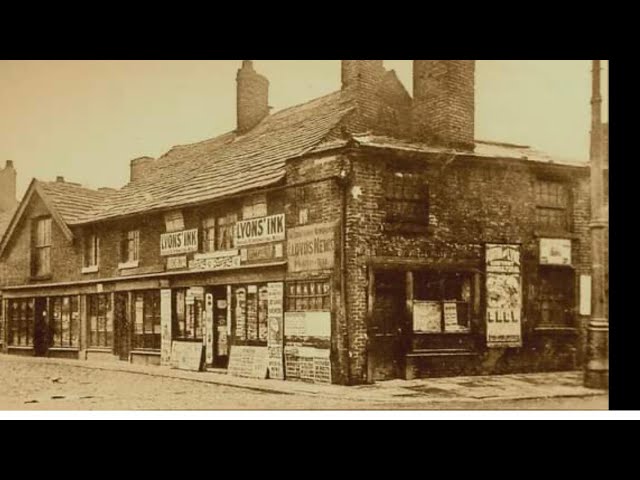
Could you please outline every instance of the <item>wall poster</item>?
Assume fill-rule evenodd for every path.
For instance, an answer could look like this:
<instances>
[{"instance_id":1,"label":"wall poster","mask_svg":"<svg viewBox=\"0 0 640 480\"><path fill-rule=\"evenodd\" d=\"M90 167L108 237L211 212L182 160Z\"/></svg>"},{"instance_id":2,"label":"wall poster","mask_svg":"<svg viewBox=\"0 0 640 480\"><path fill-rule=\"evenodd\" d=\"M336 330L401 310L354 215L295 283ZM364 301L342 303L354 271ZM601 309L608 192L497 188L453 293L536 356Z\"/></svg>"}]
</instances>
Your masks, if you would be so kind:
<instances>
[{"instance_id":1,"label":"wall poster","mask_svg":"<svg viewBox=\"0 0 640 480\"><path fill-rule=\"evenodd\" d=\"M205 299L205 312L204 316L205 320L205 346L206 364L209 365L213 364L214 360L214 317L213 306L214 302L212 294L206 294Z\"/></svg>"},{"instance_id":2,"label":"wall poster","mask_svg":"<svg viewBox=\"0 0 640 480\"><path fill-rule=\"evenodd\" d=\"M522 295L520 249L520 245L508 245L486 244L486 276L487 310L486 314L487 324L487 346L491 348L522 347L522 330L521 325Z\"/></svg>"},{"instance_id":3,"label":"wall poster","mask_svg":"<svg viewBox=\"0 0 640 480\"><path fill-rule=\"evenodd\" d=\"M421 333L440 333L442 330L442 306L441 302L431 301L414 301L413 308L413 331Z\"/></svg>"},{"instance_id":4,"label":"wall poster","mask_svg":"<svg viewBox=\"0 0 640 480\"><path fill-rule=\"evenodd\" d=\"M161 312L161 365L169 365L171 360L172 342L172 297L171 299L172 291L167 289L168 290L161 290L161 306L160 304Z\"/></svg>"},{"instance_id":5,"label":"wall poster","mask_svg":"<svg viewBox=\"0 0 640 480\"><path fill-rule=\"evenodd\" d=\"M281 281L267 284L268 312L268 326L267 339L269 355L269 377L274 379L284 380L284 358L283 311L284 285Z\"/></svg>"}]
</instances>

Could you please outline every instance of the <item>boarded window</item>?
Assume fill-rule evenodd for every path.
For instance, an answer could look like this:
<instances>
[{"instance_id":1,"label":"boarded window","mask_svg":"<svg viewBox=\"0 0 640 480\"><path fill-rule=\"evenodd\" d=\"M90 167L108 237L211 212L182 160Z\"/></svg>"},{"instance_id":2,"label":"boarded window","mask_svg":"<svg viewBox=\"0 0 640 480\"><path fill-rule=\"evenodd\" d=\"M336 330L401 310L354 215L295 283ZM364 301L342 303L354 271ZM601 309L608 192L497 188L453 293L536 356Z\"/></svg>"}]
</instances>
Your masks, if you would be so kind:
<instances>
[{"instance_id":1,"label":"boarded window","mask_svg":"<svg viewBox=\"0 0 640 480\"><path fill-rule=\"evenodd\" d=\"M536 208L536 222L539 228L565 231L569 229L569 192L567 186L563 183L558 181L538 180L535 186Z\"/></svg>"},{"instance_id":2,"label":"boarded window","mask_svg":"<svg viewBox=\"0 0 640 480\"><path fill-rule=\"evenodd\" d=\"M429 193L428 184L424 176L415 173L397 172L393 172L387 176L385 188L387 205L387 221L394 223L407 223L427 226L429 222Z\"/></svg>"}]
</instances>

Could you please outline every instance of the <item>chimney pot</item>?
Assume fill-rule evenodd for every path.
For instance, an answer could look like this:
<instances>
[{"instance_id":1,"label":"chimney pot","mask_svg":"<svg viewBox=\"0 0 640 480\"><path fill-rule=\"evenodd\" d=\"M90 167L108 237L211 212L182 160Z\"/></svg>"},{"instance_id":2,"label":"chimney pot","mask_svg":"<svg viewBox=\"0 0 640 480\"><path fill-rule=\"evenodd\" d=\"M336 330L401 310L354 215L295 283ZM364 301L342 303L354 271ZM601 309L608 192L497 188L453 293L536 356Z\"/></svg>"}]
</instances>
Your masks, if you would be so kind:
<instances>
[{"instance_id":1,"label":"chimney pot","mask_svg":"<svg viewBox=\"0 0 640 480\"><path fill-rule=\"evenodd\" d=\"M259 74L254 70L252 61L247 60L242 61L242 68L238 70L237 79L237 129L239 133L244 133L252 129L256 126L265 118L269 115L269 105L268 101L269 85L267 78Z\"/></svg>"},{"instance_id":2,"label":"chimney pot","mask_svg":"<svg viewBox=\"0 0 640 480\"><path fill-rule=\"evenodd\" d=\"M13 169L14 168L14 164L12 160L8 160L7 159L5 168L9 169Z\"/></svg>"},{"instance_id":3,"label":"chimney pot","mask_svg":"<svg viewBox=\"0 0 640 480\"><path fill-rule=\"evenodd\" d=\"M65 181L64 177L62 176L57 176L56 178L56 182L59 183L64 183Z\"/></svg>"},{"instance_id":4,"label":"chimney pot","mask_svg":"<svg viewBox=\"0 0 640 480\"><path fill-rule=\"evenodd\" d=\"M17 173L14 167L13 161L7 159L5 168L0 168L0 213L10 211L17 205L16 195L16 185Z\"/></svg>"}]
</instances>

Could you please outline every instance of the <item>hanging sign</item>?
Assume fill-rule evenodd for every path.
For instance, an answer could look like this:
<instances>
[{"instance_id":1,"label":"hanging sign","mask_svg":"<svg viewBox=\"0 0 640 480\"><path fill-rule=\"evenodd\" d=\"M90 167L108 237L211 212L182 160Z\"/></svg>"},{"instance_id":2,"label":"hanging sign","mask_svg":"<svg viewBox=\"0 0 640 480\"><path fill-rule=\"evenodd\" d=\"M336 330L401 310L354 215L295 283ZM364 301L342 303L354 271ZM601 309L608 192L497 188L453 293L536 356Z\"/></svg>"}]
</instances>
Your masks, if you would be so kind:
<instances>
[{"instance_id":1,"label":"hanging sign","mask_svg":"<svg viewBox=\"0 0 640 480\"><path fill-rule=\"evenodd\" d=\"M168 233L161 235L160 248L160 252L161 256L168 256L181 254L198 251L198 228L190 230L172 233Z\"/></svg>"},{"instance_id":2,"label":"hanging sign","mask_svg":"<svg viewBox=\"0 0 640 480\"><path fill-rule=\"evenodd\" d=\"M545 265L571 265L571 239L548 239L540 239L540 264Z\"/></svg>"},{"instance_id":3,"label":"hanging sign","mask_svg":"<svg viewBox=\"0 0 640 480\"><path fill-rule=\"evenodd\" d=\"M487 303L486 319L487 323L487 346L491 348L522 347L521 313L522 309L522 296L520 256L520 247L516 245L504 245L486 244L486 281Z\"/></svg>"},{"instance_id":4,"label":"hanging sign","mask_svg":"<svg viewBox=\"0 0 640 480\"><path fill-rule=\"evenodd\" d=\"M281 241L285 239L285 213L276 215L237 222L235 229L235 246L239 247L243 246L270 242Z\"/></svg>"},{"instance_id":5,"label":"hanging sign","mask_svg":"<svg viewBox=\"0 0 640 480\"><path fill-rule=\"evenodd\" d=\"M336 222L331 222L306 226L290 229L288 233L287 246L287 253L288 269L290 273L331 269L334 265L336 252Z\"/></svg>"}]
</instances>

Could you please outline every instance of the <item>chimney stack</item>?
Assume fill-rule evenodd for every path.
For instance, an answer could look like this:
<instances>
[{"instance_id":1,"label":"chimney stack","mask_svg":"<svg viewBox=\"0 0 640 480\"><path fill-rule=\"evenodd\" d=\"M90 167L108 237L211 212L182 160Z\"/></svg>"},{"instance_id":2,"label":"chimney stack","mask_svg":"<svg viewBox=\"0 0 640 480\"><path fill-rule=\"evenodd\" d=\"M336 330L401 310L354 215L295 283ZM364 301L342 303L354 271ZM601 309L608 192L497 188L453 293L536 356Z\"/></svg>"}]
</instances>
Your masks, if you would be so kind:
<instances>
[{"instance_id":1,"label":"chimney stack","mask_svg":"<svg viewBox=\"0 0 640 480\"><path fill-rule=\"evenodd\" d=\"M7 160L4 168L0 169L0 212L5 212L13 210L17 204L16 195L16 183L17 173L14 167L13 161Z\"/></svg>"},{"instance_id":2,"label":"chimney stack","mask_svg":"<svg viewBox=\"0 0 640 480\"><path fill-rule=\"evenodd\" d=\"M263 119L269 115L268 95L269 89L269 82L266 78L255 71L251 60L244 60L242 64L242 68L238 70L237 77L237 131L242 134L247 132L259 124Z\"/></svg>"},{"instance_id":3,"label":"chimney stack","mask_svg":"<svg viewBox=\"0 0 640 480\"><path fill-rule=\"evenodd\" d=\"M475 146L475 60L413 60L414 92L412 119L412 132L414 139L435 145L472 150Z\"/></svg>"},{"instance_id":4,"label":"chimney stack","mask_svg":"<svg viewBox=\"0 0 640 480\"><path fill-rule=\"evenodd\" d=\"M341 60L341 68L342 90L353 89L356 93L358 109L363 122L360 127L366 129L374 128L378 119L380 104L378 96L378 92L385 73L385 69L383 64L383 60Z\"/></svg>"},{"instance_id":5,"label":"chimney stack","mask_svg":"<svg viewBox=\"0 0 640 480\"><path fill-rule=\"evenodd\" d=\"M64 177L62 176L57 176L56 178L56 182L59 183L64 183L65 181Z\"/></svg>"},{"instance_id":6,"label":"chimney stack","mask_svg":"<svg viewBox=\"0 0 640 480\"><path fill-rule=\"evenodd\" d=\"M153 170L155 160L153 158L145 156L131 160L130 165L130 183L136 182L142 179Z\"/></svg>"}]
</instances>

